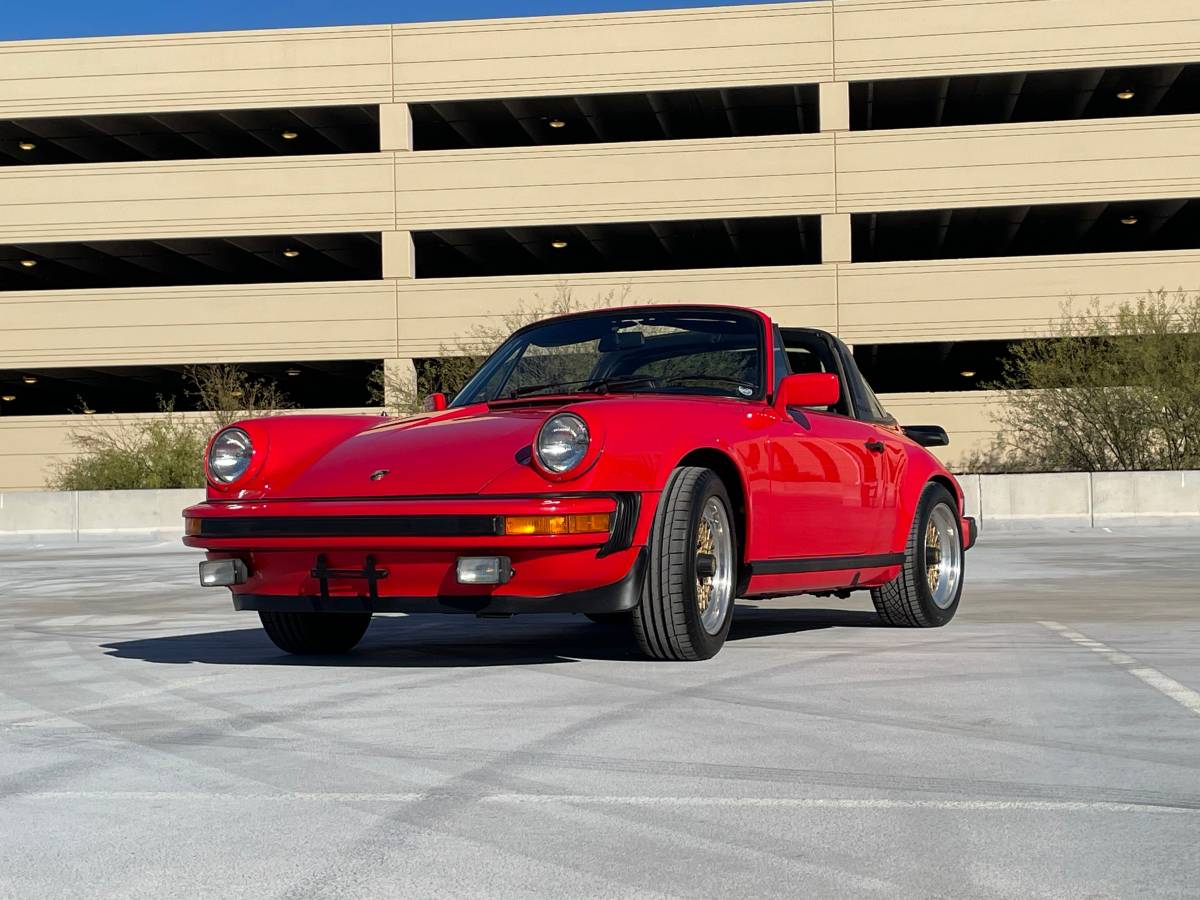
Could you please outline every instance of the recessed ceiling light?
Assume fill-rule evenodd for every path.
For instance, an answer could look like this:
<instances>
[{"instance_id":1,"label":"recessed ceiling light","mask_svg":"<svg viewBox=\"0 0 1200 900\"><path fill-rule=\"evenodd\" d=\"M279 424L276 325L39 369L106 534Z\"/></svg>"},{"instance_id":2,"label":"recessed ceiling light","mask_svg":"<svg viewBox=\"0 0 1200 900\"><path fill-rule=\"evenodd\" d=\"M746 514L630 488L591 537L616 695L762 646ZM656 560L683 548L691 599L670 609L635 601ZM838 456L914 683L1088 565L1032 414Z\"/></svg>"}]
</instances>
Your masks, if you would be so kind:
<instances>
[{"instance_id":1,"label":"recessed ceiling light","mask_svg":"<svg viewBox=\"0 0 1200 900\"><path fill-rule=\"evenodd\" d=\"M38 379L34 376L27 375L22 378L23 383L30 385L36 384Z\"/></svg>"},{"instance_id":2,"label":"recessed ceiling light","mask_svg":"<svg viewBox=\"0 0 1200 900\"><path fill-rule=\"evenodd\" d=\"M25 259L20 259L20 265L27 268L32 268L38 265L38 261L34 259Z\"/></svg>"},{"instance_id":3,"label":"recessed ceiling light","mask_svg":"<svg viewBox=\"0 0 1200 900\"><path fill-rule=\"evenodd\" d=\"M976 376L976 372L972 370L965 370L961 372L960 371L960 375L965 378L971 378Z\"/></svg>"},{"instance_id":4,"label":"recessed ceiling light","mask_svg":"<svg viewBox=\"0 0 1200 900\"><path fill-rule=\"evenodd\" d=\"M1136 215L1126 215L1120 219L1122 224L1127 225L1133 225L1137 224L1139 220Z\"/></svg>"},{"instance_id":5,"label":"recessed ceiling light","mask_svg":"<svg viewBox=\"0 0 1200 900\"><path fill-rule=\"evenodd\" d=\"M297 139L299 136L298 132L287 130L282 132L280 136L285 140L291 141Z\"/></svg>"},{"instance_id":6,"label":"recessed ceiling light","mask_svg":"<svg viewBox=\"0 0 1200 900\"><path fill-rule=\"evenodd\" d=\"M290 368L286 370L286 375L293 377L301 375L301 370L297 368Z\"/></svg>"},{"instance_id":7,"label":"recessed ceiling light","mask_svg":"<svg viewBox=\"0 0 1200 900\"><path fill-rule=\"evenodd\" d=\"M565 128L566 122L559 118L549 118L546 123L552 128L557 129Z\"/></svg>"},{"instance_id":8,"label":"recessed ceiling light","mask_svg":"<svg viewBox=\"0 0 1200 900\"><path fill-rule=\"evenodd\" d=\"M1116 94L1117 98L1123 101L1133 99L1135 96L1135 92L1131 89L1124 89Z\"/></svg>"},{"instance_id":9,"label":"recessed ceiling light","mask_svg":"<svg viewBox=\"0 0 1200 900\"><path fill-rule=\"evenodd\" d=\"M568 242L564 240L555 240L551 242L551 246L556 249L562 249L568 247Z\"/></svg>"},{"instance_id":10,"label":"recessed ceiling light","mask_svg":"<svg viewBox=\"0 0 1200 900\"><path fill-rule=\"evenodd\" d=\"M27 152L36 149L36 144L32 142L27 141L23 141L18 144L19 149Z\"/></svg>"},{"instance_id":11,"label":"recessed ceiling light","mask_svg":"<svg viewBox=\"0 0 1200 900\"><path fill-rule=\"evenodd\" d=\"M297 258L300 254L300 250L293 248L285 248L282 252L285 257L290 258Z\"/></svg>"},{"instance_id":12,"label":"recessed ceiling light","mask_svg":"<svg viewBox=\"0 0 1200 900\"><path fill-rule=\"evenodd\" d=\"M6 395L0 396L0 400L7 402L11 402L15 400L15 395L9 394L4 394Z\"/></svg>"}]
</instances>

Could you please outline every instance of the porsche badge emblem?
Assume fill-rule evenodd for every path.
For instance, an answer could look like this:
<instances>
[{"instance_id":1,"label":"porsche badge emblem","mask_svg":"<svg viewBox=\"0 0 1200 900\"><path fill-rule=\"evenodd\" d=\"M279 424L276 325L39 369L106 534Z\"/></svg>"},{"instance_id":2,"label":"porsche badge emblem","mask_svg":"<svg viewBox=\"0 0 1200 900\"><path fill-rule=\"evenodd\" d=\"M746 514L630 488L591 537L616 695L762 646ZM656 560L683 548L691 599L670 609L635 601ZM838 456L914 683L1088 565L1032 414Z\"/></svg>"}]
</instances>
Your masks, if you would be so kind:
<instances>
[{"instance_id":1,"label":"porsche badge emblem","mask_svg":"<svg viewBox=\"0 0 1200 900\"><path fill-rule=\"evenodd\" d=\"M380 481L389 474L390 470L388 469L380 469L373 472L370 476L370 481Z\"/></svg>"}]
</instances>

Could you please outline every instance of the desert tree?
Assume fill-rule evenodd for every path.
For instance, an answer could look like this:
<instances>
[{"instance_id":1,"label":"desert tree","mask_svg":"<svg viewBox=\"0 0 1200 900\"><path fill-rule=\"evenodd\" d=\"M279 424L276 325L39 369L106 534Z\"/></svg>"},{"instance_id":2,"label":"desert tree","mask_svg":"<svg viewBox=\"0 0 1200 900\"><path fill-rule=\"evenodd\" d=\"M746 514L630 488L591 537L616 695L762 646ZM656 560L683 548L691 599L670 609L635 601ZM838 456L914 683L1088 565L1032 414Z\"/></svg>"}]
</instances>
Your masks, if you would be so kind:
<instances>
[{"instance_id":1,"label":"desert tree","mask_svg":"<svg viewBox=\"0 0 1200 900\"><path fill-rule=\"evenodd\" d=\"M960 462L961 471L1090 471L1200 469L1200 295L1159 290L1107 310L1096 300L1082 307L1068 301L1047 337L1013 344L1002 378L991 386L999 391L999 435L991 449Z\"/></svg>"}]
</instances>

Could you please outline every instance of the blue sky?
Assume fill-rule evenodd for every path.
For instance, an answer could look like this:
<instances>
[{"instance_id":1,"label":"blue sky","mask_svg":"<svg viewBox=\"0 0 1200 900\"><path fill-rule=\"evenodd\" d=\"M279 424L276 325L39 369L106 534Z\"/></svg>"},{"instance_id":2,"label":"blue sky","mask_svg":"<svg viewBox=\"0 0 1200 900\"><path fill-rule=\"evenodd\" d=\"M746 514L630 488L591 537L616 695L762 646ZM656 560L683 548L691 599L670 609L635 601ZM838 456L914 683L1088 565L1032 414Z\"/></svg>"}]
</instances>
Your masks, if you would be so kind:
<instances>
[{"instance_id":1,"label":"blue sky","mask_svg":"<svg viewBox=\"0 0 1200 900\"><path fill-rule=\"evenodd\" d=\"M525 0L301 0L45 0L30 2L9 1L7 14L0 18L0 40L6 40L219 30L421 21L730 5L746 5L754 0Z\"/></svg>"}]
</instances>

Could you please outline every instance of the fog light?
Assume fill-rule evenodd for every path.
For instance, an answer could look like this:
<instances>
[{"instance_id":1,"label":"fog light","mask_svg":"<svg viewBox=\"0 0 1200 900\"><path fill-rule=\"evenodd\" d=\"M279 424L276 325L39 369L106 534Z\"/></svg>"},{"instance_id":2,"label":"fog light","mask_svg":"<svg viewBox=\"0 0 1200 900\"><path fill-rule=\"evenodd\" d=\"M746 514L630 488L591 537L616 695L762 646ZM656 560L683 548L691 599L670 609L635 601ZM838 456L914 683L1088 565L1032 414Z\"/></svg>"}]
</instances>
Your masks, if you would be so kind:
<instances>
[{"instance_id":1,"label":"fog light","mask_svg":"<svg viewBox=\"0 0 1200 900\"><path fill-rule=\"evenodd\" d=\"M246 564L240 559L220 559L203 561L199 563L200 583L204 586L227 586L244 583L248 576L248 570Z\"/></svg>"},{"instance_id":2,"label":"fog light","mask_svg":"<svg viewBox=\"0 0 1200 900\"><path fill-rule=\"evenodd\" d=\"M503 584L508 582L512 576L511 560L507 557L500 556L496 557L460 557L457 561L457 581L462 584Z\"/></svg>"}]
</instances>

